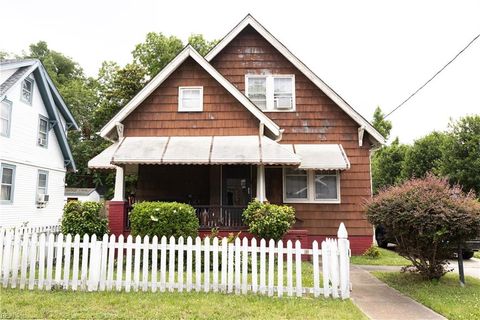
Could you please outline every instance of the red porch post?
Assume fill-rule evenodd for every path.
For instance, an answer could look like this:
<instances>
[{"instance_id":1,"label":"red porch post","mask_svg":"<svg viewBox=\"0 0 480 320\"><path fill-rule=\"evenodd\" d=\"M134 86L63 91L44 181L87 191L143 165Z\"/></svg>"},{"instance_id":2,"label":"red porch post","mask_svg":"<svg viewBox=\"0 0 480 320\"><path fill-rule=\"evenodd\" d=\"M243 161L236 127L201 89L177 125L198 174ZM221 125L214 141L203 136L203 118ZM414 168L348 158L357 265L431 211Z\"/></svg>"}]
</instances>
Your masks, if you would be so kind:
<instances>
[{"instance_id":1,"label":"red porch post","mask_svg":"<svg viewBox=\"0 0 480 320\"><path fill-rule=\"evenodd\" d=\"M128 203L127 201L113 201L109 201L108 219L108 223L110 234L114 234L117 237L122 234L126 235L125 234L126 229L125 226L126 218Z\"/></svg>"}]
</instances>

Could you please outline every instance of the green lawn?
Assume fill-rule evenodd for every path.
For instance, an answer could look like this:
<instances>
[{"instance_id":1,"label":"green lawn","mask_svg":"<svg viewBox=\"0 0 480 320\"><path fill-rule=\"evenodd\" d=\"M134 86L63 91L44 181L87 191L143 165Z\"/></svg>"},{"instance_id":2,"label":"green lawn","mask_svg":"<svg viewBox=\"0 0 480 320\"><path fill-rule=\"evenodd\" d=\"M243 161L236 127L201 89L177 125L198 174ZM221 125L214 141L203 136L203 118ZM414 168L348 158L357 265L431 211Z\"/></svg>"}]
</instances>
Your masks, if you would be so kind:
<instances>
[{"instance_id":1,"label":"green lawn","mask_svg":"<svg viewBox=\"0 0 480 320\"><path fill-rule=\"evenodd\" d=\"M255 295L233 295L197 293L156 293L96 292L92 293L84 292L60 291L23 291L16 289L0 289L1 306L0 310L2 319L24 319L28 318L69 319L150 319L158 318L167 319L243 319L247 318L252 319L367 319L364 315L356 308L350 300L317 299L309 298L280 298Z\"/></svg>"},{"instance_id":2,"label":"green lawn","mask_svg":"<svg viewBox=\"0 0 480 320\"><path fill-rule=\"evenodd\" d=\"M418 275L405 273L389 272L372 272L375 276L389 285L394 288L450 319L480 319L480 280L470 277L466 277L466 281L467 285L463 288L459 285L458 279L458 275L450 274L443 277L438 281L426 281L421 279Z\"/></svg>"},{"instance_id":3,"label":"green lawn","mask_svg":"<svg viewBox=\"0 0 480 320\"><path fill-rule=\"evenodd\" d=\"M380 252L380 256L376 258L372 258L367 256L351 256L351 264L362 265L381 265L400 266L404 266L412 264L408 260L400 256L394 251L388 250L381 248L377 248Z\"/></svg>"}]
</instances>

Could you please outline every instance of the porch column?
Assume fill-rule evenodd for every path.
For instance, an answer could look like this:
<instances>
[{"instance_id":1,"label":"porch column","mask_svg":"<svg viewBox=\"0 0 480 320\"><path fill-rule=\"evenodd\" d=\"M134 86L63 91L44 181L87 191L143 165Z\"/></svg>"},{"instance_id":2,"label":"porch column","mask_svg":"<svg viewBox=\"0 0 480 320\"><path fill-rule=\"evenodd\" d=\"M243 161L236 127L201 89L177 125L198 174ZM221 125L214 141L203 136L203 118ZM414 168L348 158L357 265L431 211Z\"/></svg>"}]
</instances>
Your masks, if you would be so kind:
<instances>
[{"instance_id":1,"label":"porch column","mask_svg":"<svg viewBox=\"0 0 480 320\"><path fill-rule=\"evenodd\" d=\"M124 201L125 199L125 195L124 197L125 192L124 177L124 168L116 165L115 189L114 192L114 196L112 200L113 201Z\"/></svg>"},{"instance_id":2,"label":"porch column","mask_svg":"<svg viewBox=\"0 0 480 320\"><path fill-rule=\"evenodd\" d=\"M257 176L256 199L261 202L267 201L266 197L265 184L265 168L263 164L261 164L257 166Z\"/></svg>"}]
</instances>

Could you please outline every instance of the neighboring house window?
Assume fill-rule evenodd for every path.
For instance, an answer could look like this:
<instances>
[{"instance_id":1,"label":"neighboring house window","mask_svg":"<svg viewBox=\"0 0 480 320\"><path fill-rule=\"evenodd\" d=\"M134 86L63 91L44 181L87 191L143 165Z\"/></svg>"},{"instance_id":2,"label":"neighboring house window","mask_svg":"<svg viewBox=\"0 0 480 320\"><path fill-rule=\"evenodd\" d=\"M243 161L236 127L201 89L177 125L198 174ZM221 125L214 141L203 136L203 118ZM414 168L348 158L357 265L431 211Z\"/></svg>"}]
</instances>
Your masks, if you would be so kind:
<instances>
[{"instance_id":1,"label":"neighboring house window","mask_svg":"<svg viewBox=\"0 0 480 320\"><path fill-rule=\"evenodd\" d=\"M48 195L48 172L43 170L38 170L37 187L37 194L36 192L37 199L37 203L44 204L42 203L48 202L48 196L45 197L45 195Z\"/></svg>"},{"instance_id":2,"label":"neighboring house window","mask_svg":"<svg viewBox=\"0 0 480 320\"><path fill-rule=\"evenodd\" d=\"M1 183L0 200L1 203L12 203L13 201L14 190L15 176L15 166L1 163L1 175L0 179Z\"/></svg>"},{"instance_id":3,"label":"neighboring house window","mask_svg":"<svg viewBox=\"0 0 480 320\"><path fill-rule=\"evenodd\" d=\"M39 120L38 135L38 139L37 143L39 146L46 147L48 146L48 119L40 115Z\"/></svg>"},{"instance_id":4,"label":"neighboring house window","mask_svg":"<svg viewBox=\"0 0 480 320\"><path fill-rule=\"evenodd\" d=\"M2 136L9 137L10 133L11 123L12 103L9 101L4 99L1 103L0 120L0 135Z\"/></svg>"},{"instance_id":5,"label":"neighboring house window","mask_svg":"<svg viewBox=\"0 0 480 320\"><path fill-rule=\"evenodd\" d=\"M203 111L203 87L179 87L179 100L178 111L183 112L194 112Z\"/></svg>"},{"instance_id":6,"label":"neighboring house window","mask_svg":"<svg viewBox=\"0 0 480 320\"><path fill-rule=\"evenodd\" d=\"M324 203L340 203L340 177L338 172L330 172L310 170L304 170L285 168L284 171L284 202L301 202Z\"/></svg>"},{"instance_id":7,"label":"neighboring house window","mask_svg":"<svg viewBox=\"0 0 480 320\"><path fill-rule=\"evenodd\" d=\"M273 75L271 76L247 75L246 80L245 93L256 106L265 111L291 111L295 110L295 80L294 75Z\"/></svg>"},{"instance_id":8,"label":"neighboring house window","mask_svg":"<svg viewBox=\"0 0 480 320\"><path fill-rule=\"evenodd\" d=\"M29 78L27 78L22 82L21 99L21 100L29 104L33 103L32 102L33 94L34 83L34 80Z\"/></svg>"}]
</instances>

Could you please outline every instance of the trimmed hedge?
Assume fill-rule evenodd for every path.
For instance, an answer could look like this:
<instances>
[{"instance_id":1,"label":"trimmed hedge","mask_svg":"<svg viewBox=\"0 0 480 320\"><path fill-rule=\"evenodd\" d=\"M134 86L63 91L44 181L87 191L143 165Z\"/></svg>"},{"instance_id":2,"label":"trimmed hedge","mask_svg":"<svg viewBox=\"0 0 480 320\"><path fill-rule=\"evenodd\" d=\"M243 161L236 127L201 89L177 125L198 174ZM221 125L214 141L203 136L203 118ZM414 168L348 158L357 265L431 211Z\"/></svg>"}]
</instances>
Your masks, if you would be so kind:
<instances>
[{"instance_id":1,"label":"trimmed hedge","mask_svg":"<svg viewBox=\"0 0 480 320\"><path fill-rule=\"evenodd\" d=\"M276 205L268 203L263 203L256 200L250 203L243 213L243 219L249 228L249 232L259 237L267 240L272 239L276 241L280 240L289 230L293 225L295 221L295 211L291 206L283 205Z\"/></svg>"},{"instance_id":2,"label":"trimmed hedge","mask_svg":"<svg viewBox=\"0 0 480 320\"><path fill-rule=\"evenodd\" d=\"M98 238L109 232L108 227L108 220L104 217L100 217L100 212L103 207L101 203L90 201L83 202L79 201L70 201L65 204L61 225L61 232L64 234L70 234L74 235L78 234L82 236L85 234L91 235L96 234Z\"/></svg>"},{"instance_id":3,"label":"trimmed hedge","mask_svg":"<svg viewBox=\"0 0 480 320\"><path fill-rule=\"evenodd\" d=\"M160 237L164 236L168 237L173 236L177 238L181 236L185 237L194 237L198 236L199 222L193 207L187 204L174 202L141 202L135 204L130 214L130 222L131 232L133 236L139 235L143 237L148 234L151 237L156 236Z\"/></svg>"}]
</instances>

